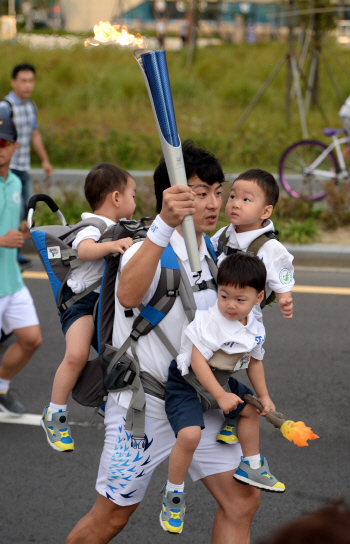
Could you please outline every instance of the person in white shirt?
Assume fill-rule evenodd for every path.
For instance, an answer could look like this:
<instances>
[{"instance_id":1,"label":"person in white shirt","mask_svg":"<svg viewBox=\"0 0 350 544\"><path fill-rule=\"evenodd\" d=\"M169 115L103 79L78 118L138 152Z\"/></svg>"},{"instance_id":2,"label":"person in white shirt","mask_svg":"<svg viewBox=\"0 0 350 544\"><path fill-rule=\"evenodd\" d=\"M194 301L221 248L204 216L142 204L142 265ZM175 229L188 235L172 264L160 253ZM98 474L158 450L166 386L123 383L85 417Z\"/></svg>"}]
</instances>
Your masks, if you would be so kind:
<instances>
[{"instance_id":1,"label":"person in white shirt","mask_svg":"<svg viewBox=\"0 0 350 544\"><path fill-rule=\"evenodd\" d=\"M206 310L197 310L194 320L184 330L180 352L177 358L177 365L171 364L166 388L165 407L168 419L177 439L170 456L166 491L183 493L185 476L191 463L204 427L203 410L220 407L226 417L238 419L236 434L232 443L241 443L243 458L233 477L239 481L271 492L283 492L286 487L271 474L266 461L259 453L259 416L256 409L244 402L243 398L246 393L253 394L249 388L232 377L232 373L245 369L263 407L263 415L275 408L268 394L262 361L264 353L265 330L263 324L255 319L252 309L263 300L266 277L266 268L258 258L241 252L227 257L220 265L217 278L218 298L214 306ZM164 516L162 524L169 533L182 532L184 515L179 521Z\"/></svg>"},{"instance_id":2,"label":"person in white shirt","mask_svg":"<svg viewBox=\"0 0 350 544\"><path fill-rule=\"evenodd\" d=\"M67 399L87 361L95 328L93 318L94 307L99 296L100 286L84 296L59 315L66 343L66 350L64 358L55 374L50 405L44 408L41 424L46 434L49 445L58 452L74 451L74 443L68 422ZM123 218L131 219L135 208L136 183L128 172L110 163L101 163L92 169L87 176L84 187L85 195L93 213L83 213L81 218L98 217L104 220L108 228ZM124 253L132 244L132 238L126 238L101 244L96 243L102 235L98 227L90 226L80 230L71 247L78 250L78 258L85 262L71 272L62 299L63 303L80 293L102 277L105 266L104 257L111 253Z\"/></svg>"},{"instance_id":3,"label":"person in white shirt","mask_svg":"<svg viewBox=\"0 0 350 544\"><path fill-rule=\"evenodd\" d=\"M181 221L188 215L193 215L202 269L202 279L207 280L212 279L206 259L208 253L203 235L213 230L218 219L221 203L221 185L225 178L218 162L210 153L189 144L183 146L184 161L189 186L178 185L171 188L164 159L157 168L154 175L158 215L154 223L157 229L150 229L144 242L135 244L122 256L120 276L116 282L115 318L113 332L113 346L119 348L132 331L133 318L124 316L124 308L133 308L134 316L138 315L138 306L142 303L146 304L152 297L160 278L160 259L165 248L170 243L187 274L189 282L193 286L198 278L192 273L181 229ZM106 433L96 486L97 496L94 506L77 524L67 538L66 544L106 544L122 531L143 498L154 470L170 454L175 438L166 416L163 400L146 393L145 434L144 444L140 443L131 446L131 433L125 431L125 419L130 400L128 392L108 394L105 419ZM259 503L259 491L255 488L239 484L232 476L240 462L241 448L238 443L229 447L216 441L216 434L224 419L221 410L210 410L204 416L206 426L189 472L193 480L201 480L218 504L212 531L212 544L248 544L250 526ZM142 371L146 370L165 385L167 379L169 366L172 357L159 339L155 330L137 340L136 352ZM160 329L169 338L175 349L179 350L183 325L188 323L181 301L178 296L173 307L159 324ZM209 289L193 292L198 309L206 309L214 304L217 297L216 291ZM155 517L148 522L153 525L159 514L155 512ZM147 524L144 528L145 540L149 534Z\"/></svg>"},{"instance_id":4,"label":"person in white shirt","mask_svg":"<svg viewBox=\"0 0 350 544\"><path fill-rule=\"evenodd\" d=\"M284 318L291 319L293 315L292 289L294 285L294 278L293 257L279 241L270 234L274 232L274 226L270 218L279 196L279 188L277 182L271 174L263 170L257 169L250 169L240 175L234 180L225 210L226 217L230 221L230 225L219 230L210 240L217 252L220 238L226 227L225 235L228 239L225 251L218 256L218 265L228 254L240 251L247 251L251 243L262 235L266 233L266 241L257 252L257 256L264 262L267 273L265 292L267 299L274 292L280 309ZM255 310L256 317L261 319L260 307Z\"/></svg>"}]
</instances>

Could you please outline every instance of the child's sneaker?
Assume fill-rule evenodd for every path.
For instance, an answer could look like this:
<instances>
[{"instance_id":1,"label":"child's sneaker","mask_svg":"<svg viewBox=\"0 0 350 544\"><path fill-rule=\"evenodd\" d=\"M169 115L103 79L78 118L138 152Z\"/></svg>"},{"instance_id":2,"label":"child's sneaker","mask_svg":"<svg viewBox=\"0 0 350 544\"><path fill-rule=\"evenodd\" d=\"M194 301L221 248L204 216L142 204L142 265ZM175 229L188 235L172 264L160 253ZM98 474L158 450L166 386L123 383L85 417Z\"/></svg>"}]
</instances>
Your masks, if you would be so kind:
<instances>
[{"instance_id":1,"label":"child's sneaker","mask_svg":"<svg viewBox=\"0 0 350 544\"><path fill-rule=\"evenodd\" d=\"M173 534L180 534L183 530L185 510L185 493L177 492L166 492L166 484L161 492L163 497L163 503L160 515L160 523L163 529L164 530Z\"/></svg>"},{"instance_id":2,"label":"child's sneaker","mask_svg":"<svg viewBox=\"0 0 350 544\"><path fill-rule=\"evenodd\" d=\"M74 441L71 436L70 427L68 423L68 411L52 413L52 421L48 421L48 406L44 410L41 421L41 425L45 431L49 445L58 452L70 452L74 450Z\"/></svg>"},{"instance_id":3,"label":"child's sneaker","mask_svg":"<svg viewBox=\"0 0 350 544\"><path fill-rule=\"evenodd\" d=\"M237 425L240 417L239 415L233 418L227 418L224 422L218 435L216 441L227 444L235 444L239 443L237 432Z\"/></svg>"},{"instance_id":4,"label":"child's sneaker","mask_svg":"<svg viewBox=\"0 0 350 544\"><path fill-rule=\"evenodd\" d=\"M261 466L257 469L251 469L249 461L244 461L242 456L241 458L241 462L233 477L239 482L253 486L263 490L274 492L285 492L285 485L281 482L280 482L270 473L267 461L262 455L260 460Z\"/></svg>"}]
</instances>

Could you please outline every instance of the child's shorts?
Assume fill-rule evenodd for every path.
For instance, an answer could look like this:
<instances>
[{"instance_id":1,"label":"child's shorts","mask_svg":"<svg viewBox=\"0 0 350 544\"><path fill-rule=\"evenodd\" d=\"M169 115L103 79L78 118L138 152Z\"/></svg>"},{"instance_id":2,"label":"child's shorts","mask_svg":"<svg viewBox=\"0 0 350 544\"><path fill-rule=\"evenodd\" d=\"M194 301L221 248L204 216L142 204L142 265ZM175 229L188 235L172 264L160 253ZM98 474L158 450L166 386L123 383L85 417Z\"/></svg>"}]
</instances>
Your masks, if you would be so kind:
<instances>
[{"instance_id":1,"label":"child's shorts","mask_svg":"<svg viewBox=\"0 0 350 544\"><path fill-rule=\"evenodd\" d=\"M93 291L94 292L89 293L82 298L76 302L69 308L60 314L60 320L63 333L65 334L69 328L76 320L85 315L93 315L95 304L98 298L99 298L99 294ZM65 302L74 296L74 292L66 285L63 296L62 302Z\"/></svg>"},{"instance_id":2,"label":"child's shorts","mask_svg":"<svg viewBox=\"0 0 350 544\"><path fill-rule=\"evenodd\" d=\"M183 428L191 426L198 426L205 429L202 406L196 391L193 386L188 383L181 374L177 367L176 361L173 360L170 364L168 378L166 385L165 410L170 424L176 436L179 431ZM254 394L249 388L230 376L229 381L229 385L231 392L242 398L247 393ZM240 413L247 403L239 404L237 408L229 413L226 417L234 417Z\"/></svg>"}]
</instances>

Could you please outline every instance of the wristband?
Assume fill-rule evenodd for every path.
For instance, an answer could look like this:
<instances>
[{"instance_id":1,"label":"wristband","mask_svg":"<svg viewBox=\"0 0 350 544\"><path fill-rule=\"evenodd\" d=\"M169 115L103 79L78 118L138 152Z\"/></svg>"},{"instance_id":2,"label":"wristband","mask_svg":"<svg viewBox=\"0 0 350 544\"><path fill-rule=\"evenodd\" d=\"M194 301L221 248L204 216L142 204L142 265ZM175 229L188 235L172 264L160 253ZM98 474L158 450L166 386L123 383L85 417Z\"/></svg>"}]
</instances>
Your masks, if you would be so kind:
<instances>
[{"instance_id":1,"label":"wristband","mask_svg":"<svg viewBox=\"0 0 350 544\"><path fill-rule=\"evenodd\" d=\"M155 219L149 229L147 233L147 237L149 238L152 243L161 247L167 247L169 243L171 237L175 229L175 228L171 227L164 222L160 215L157 215Z\"/></svg>"}]
</instances>

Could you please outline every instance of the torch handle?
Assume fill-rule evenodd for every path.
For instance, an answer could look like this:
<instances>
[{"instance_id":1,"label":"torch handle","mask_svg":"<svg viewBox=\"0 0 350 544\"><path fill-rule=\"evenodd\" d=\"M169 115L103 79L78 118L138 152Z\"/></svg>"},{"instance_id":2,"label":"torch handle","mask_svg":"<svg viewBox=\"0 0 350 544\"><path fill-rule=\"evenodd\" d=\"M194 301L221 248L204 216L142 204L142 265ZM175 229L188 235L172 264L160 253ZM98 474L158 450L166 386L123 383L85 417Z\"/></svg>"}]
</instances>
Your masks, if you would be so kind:
<instances>
[{"instance_id":1,"label":"torch handle","mask_svg":"<svg viewBox=\"0 0 350 544\"><path fill-rule=\"evenodd\" d=\"M283 417L284 417L283 414L271 410L263 417L265 417L267 421L273 424L275 428L280 428L285 421ZM244 394L243 399L246 403L251 405L258 409L261 413L263 411L263 407L259 401L253 396L249 394Z\"/></svg>"}]
</instances>

